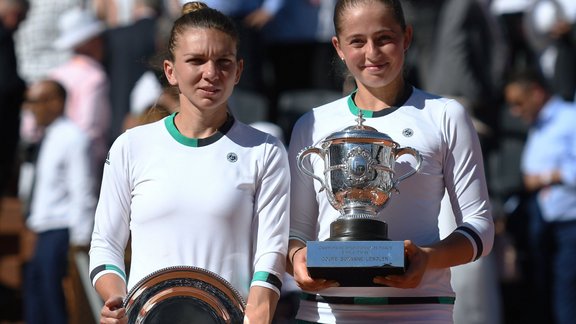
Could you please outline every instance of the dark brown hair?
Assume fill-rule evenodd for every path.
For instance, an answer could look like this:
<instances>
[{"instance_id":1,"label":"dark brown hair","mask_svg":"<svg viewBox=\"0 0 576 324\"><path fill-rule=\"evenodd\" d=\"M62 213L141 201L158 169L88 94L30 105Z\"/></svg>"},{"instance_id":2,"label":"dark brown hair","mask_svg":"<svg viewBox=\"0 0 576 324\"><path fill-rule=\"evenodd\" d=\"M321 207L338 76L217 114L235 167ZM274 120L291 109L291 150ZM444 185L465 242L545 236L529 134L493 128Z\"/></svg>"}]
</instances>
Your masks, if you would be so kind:
<instances>
[{"instance_id":1,"label":"dark brown hair","mask_svg":"<svg viewBox=\"0 0 576 324\"><path fill-rule=\"evenodd\" d=\"M534 85L537 85L541 87L545 90L549 92L551 88L548 81L544 75L541 69L536 67L526 67L528 68L514 70L507 75L506 80L506 85L513 84L517 84L525 88L529 88Z\"/></svg>"},{"instance_id":2,"label":"dark brown hair","mask_svg":"<svg viewBox=\"0 0 576 324\"><path fill-rule=\"evenodd\" d=\"M170 34L168 46L168 55L170 60L174 60L174 51L178 42L178 38L187 28L197 28L216 29L230 36L236 43L237 49L239 45L239 35L236 27L234 23L229 17L218 11L209 7L204 2L195 1L184 4L182 10L182 16L175 21Z\"/></svg>"},{"instance_id":3,"label":"dark brown hair","mask_svg":"<svg viewBox=\"0 0 576 324\"><path fill-rule=\"evenodd\" d=\"M395 18L398 22L403 30L405 30L407 26L404 14L400 0L338 0L335 6L333 19L336 35L338 35L341 33L342 25L342 21L344 17L346 10L362 5L372 3L381 3L388 7L392 9Z\"/></svg>"}]
</instances>

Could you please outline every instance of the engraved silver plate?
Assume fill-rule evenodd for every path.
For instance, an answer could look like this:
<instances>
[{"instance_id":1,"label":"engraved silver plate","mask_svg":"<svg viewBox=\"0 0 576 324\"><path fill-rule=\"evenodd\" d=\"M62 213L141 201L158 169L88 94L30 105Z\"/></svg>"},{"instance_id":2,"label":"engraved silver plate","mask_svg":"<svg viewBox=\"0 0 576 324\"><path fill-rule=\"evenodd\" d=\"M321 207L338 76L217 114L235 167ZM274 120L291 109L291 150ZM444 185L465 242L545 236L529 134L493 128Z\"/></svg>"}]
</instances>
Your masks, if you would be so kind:
<instances>
[{"instance_id":1,"label":"engraved silver plate","mask_svg":"<svg viewBox=\"0 0 576 324\"><path fill-rule=\"evenodd\" d=\"M124 301L129 324L187 324L191 323L222 324L234 324L243 322L245 307L245 302L237 290L227 281L218 275L205 269L191 266L177 266L158 270L139 281L130 291Z\"/></svg>"}]
</instances>

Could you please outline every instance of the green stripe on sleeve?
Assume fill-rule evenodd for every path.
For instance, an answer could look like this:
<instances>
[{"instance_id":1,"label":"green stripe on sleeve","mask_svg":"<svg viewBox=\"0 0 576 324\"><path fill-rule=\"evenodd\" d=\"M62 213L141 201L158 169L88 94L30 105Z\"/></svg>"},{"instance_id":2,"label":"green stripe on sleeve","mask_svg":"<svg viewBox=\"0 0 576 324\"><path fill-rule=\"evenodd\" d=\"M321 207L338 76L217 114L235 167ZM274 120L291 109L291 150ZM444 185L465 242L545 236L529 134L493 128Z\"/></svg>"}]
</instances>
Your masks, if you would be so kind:
<instances>
[{"instance_id":1,"label":"green stripe on sleeve","mask_svg":"<svg viewBox=\"0 0 576 324\"><path fill-rule=\"evenodd\" d=\"M276 276L270 273L264 271L260 271L255 273L253 277L252 282L259 281L266 282L271 284L278 288L280 290L282 286L282 283L280 279Z\"/></svg>"},{"instance_id":2,"label":"green stripe on sleeve","mask_svg":"<svg viewBox=\"0 0 576 324\"><path fill-rule=\"evenodd\" d=\"M125 273L118 266L108 264L102 265L101 265L94 268L90 274L90 278L92 282L94 279L98 274L99 273L103 271L113 271L120 275L124 280L124 281L128 281L127 280Z\"/></svg>"}]
</instances>

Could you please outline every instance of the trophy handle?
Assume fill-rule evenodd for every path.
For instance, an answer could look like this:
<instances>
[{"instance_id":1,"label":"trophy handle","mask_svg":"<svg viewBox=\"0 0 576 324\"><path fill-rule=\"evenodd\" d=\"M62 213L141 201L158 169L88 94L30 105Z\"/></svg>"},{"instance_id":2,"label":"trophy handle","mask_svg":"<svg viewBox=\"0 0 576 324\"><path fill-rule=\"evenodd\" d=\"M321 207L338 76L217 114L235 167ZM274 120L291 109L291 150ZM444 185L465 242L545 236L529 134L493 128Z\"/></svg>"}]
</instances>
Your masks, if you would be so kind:
<instances>
[{"instance_id":1,"label":"trophy handle","mask_svg":"<svg viewBox=\"0 0 576 324\"><path fill-rule=\"evenodd\" d=\"M395 182L394 187L399 183L409 177L413 175L420 170L422 159L421 155L418 151L413 148L409 147L405 147L397 150L395 155L395 159L396 159L400 156L405 154L409 154L411 155L416 159L417 163L414 169L401 176L398 177Z\"/></svg>"},{"instance_id":2,"label":"trophy handle","mask_svg":"<svg viewBox=\"0 0 576 324\"><path fill-rule=\"evenodd\" d=\"M312 146L308 146L310 147L305 147L303 150L298 153L297 160L297 165L299 170L305 174L315 179L320 182L321 186L319 192L323 191L326 187L324 182L321 178L316 175L311 171L307 169L303 166L303 162L304 158L310 154L316 154L322 157L322 153L320 149Z\"/></svg>"}]
</instances>

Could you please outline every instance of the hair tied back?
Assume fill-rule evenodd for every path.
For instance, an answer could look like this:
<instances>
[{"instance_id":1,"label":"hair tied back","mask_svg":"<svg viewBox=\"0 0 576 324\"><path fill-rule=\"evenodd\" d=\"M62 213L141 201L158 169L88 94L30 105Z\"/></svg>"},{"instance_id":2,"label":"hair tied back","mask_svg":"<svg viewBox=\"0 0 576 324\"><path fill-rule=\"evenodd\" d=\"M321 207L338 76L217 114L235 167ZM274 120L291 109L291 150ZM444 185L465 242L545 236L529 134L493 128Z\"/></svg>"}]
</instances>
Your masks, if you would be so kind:
<instances>
[{"instance_id":1,"label":"hair tied back","mask_svg":"<svg viewBox=\"0 0 576 324\"><path fill-rule=\"evenodd\" d=\"M182 15L185 15L189 13L204 9L209 7L204 3L199 1L194 1L192 2L188 2L183 5L182 10Z\"/></svg>"}]
</instances>

